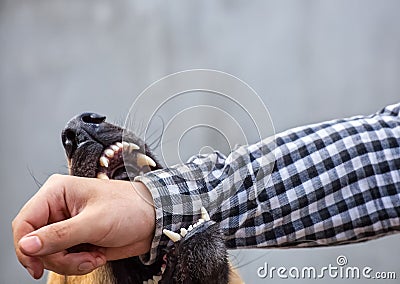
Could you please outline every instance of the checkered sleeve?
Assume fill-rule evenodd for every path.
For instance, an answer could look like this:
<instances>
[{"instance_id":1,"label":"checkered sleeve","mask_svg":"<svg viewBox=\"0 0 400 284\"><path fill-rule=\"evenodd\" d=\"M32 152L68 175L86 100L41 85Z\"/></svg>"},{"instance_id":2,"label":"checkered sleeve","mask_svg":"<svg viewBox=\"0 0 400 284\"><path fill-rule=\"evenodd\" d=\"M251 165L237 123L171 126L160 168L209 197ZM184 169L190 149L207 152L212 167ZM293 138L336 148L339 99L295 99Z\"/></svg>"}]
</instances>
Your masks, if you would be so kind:
<instances>
[{"instance_id":1,"label":"checkered sleeve","mask_svg":"<svg viewBox=\"0 0 400 284\"><path fill-rule=\"evenodd\" d=\"M150 254L141 260L145 263L152 263L168 244L168 239L162 235L162 228L177 231L182 227L186 228L198 219L201 205L208 209L212 220L218 222L225 236L228 248L259 247L283 247L333 245L350 242L356 242L400 231L400 103L387 107L375 114L331 121L295 128L281 133L254 144L237 148L226 157L217 152L207 155L193 157L185 164L148 173L136 178L149 188L153 196L156 213L156 229Z\"/></svg>"}]
</instances>

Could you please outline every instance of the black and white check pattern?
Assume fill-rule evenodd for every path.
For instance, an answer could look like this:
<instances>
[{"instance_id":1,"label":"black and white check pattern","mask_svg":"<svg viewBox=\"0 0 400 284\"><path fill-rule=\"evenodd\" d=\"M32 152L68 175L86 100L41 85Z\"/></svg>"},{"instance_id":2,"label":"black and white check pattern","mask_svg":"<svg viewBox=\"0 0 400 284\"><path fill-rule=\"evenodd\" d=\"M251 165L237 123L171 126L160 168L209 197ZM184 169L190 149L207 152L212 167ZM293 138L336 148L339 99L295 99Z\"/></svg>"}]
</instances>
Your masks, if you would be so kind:
<instances>
[{"instance_id":1,"label":"black and white check pattern","mask_svg":"<svg viewBox=\"0 0 400 284\"><path fill-rule=\"evenodd\" d=\"M151 264L168 244L168 239L162 235L162 228L178 231L182 227L186 228L200 217L200 206L206 207L214 221L219 222L229 248L258 247L279 247L334 245L349 242L356 242L395 232L400 230L400 103L387 107L373 115L337 120L291 129L253 145L237 148L227 158L218 152L205 156L193 157L187 164L153 172L136 178L149 188L153 196L156 209L156 229L150 254L141 260Z\"/></svg>"}]
</instances>

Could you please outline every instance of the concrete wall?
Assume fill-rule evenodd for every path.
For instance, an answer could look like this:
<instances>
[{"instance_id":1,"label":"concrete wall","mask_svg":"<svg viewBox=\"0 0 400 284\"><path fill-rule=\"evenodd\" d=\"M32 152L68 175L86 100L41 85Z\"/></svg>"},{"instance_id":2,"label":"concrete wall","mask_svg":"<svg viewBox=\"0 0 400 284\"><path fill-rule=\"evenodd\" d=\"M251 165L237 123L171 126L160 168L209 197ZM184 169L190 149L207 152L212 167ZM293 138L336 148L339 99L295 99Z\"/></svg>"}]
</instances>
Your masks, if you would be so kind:
<instances>
[{"instance_id":1,"label":"concrete wall","mask_svg":"<svg viewBox=\"0 0 400 284\"><path fill-rule=\"evenodd\" d=\"M0 253L0 283L35 283L18 263L13 251L10 222L23 204L38 189L33 176L42 183L51 173L66 173L64 156L60 141L60 131L70 117L84 111L94 111L108 115L111 121L123 122L131 104L139 93L155 80L173 72L194 68L209 68L228 72L244 80L256 90L269 109L277 131L300 125L334 118L375 112L387 104L398 102L400 98L400 1L122 1L1 0L0 5L0 90L1 170ZM351 265L370 266L376 271L395 271L400 278L400 256L399 235L364 244L333 248L293 250L243 251L235 253L234 262L240 268L248 283L279 283L283 280L256 279L256 269L266 261L275 266L284 265L299 266L335 263L336 257L342 254L346 255ZM286 283L309 283L308 279L288 281ZM339 280L324 279L324 283L338 283ZM396 281L379 281L379 283L396 283Z\"/></svg>"}]
</instances>

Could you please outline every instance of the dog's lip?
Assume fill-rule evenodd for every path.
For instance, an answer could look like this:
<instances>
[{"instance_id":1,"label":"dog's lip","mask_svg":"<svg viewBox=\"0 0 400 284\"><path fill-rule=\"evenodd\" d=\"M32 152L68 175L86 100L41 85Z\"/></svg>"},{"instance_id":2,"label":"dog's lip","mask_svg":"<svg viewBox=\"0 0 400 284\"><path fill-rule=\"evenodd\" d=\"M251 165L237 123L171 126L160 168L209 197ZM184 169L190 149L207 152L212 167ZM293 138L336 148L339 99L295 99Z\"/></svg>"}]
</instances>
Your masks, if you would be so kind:
<instances>
[{"instance_id":1,"label":"dog's lip","mask_svg":"<svg viewBox=\"0 0 400 284\"><path fill-rule=\"evenodd\" d=\"M141 148L136 144L132 142L122 142L118 141L104 148L98 159L98 167L96 176L100 179L129 179L129 174L125 168L125 164L127 168L134 167L139 174L150 171L152 167L156 167L156 163L152 158L141 152ZM122 167L124 170L120 171ZM115 174L120 173L117 175Z\"/></svg>"}]
</instances>

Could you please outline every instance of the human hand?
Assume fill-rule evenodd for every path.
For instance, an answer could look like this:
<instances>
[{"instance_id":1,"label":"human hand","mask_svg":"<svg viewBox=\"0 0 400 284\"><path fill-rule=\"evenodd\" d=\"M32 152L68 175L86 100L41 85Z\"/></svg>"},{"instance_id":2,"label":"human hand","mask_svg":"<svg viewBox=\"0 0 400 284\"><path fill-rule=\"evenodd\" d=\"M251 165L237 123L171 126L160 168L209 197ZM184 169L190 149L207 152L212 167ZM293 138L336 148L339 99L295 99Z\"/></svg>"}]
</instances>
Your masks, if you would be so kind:
<instances>
[{"instance_id":1,"label":"human hand","mask_svg":"<svg viewBox=\"0 0 400 284\"><path fill-rule=\"evenodd\" d=\"M38 192L25 204L12 223L15 249L18 259L34 278L39 279L43 274L43 270L48 269L60 274L75 275L85 274L105 264L107 260L121 259L145 253L150 250L155 227L155 213L150 192L142 183L112 180L105 180L59 175L52 175ZM66 249L84 243L90 244L90 251L72 252Z\"/></svg>"}]
</instances>

